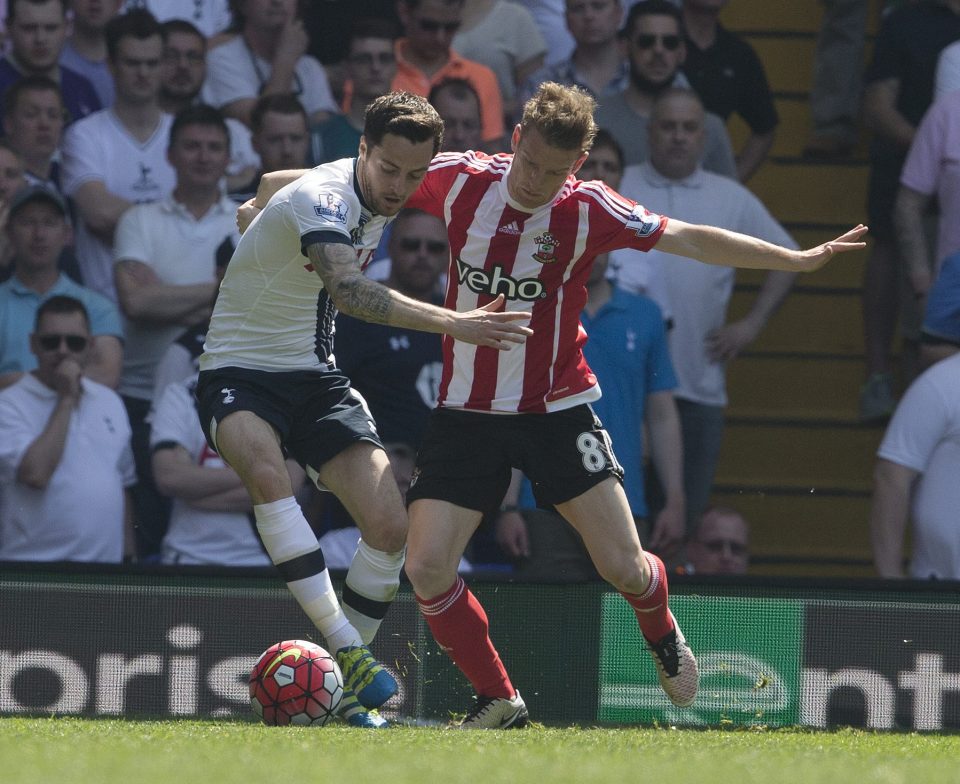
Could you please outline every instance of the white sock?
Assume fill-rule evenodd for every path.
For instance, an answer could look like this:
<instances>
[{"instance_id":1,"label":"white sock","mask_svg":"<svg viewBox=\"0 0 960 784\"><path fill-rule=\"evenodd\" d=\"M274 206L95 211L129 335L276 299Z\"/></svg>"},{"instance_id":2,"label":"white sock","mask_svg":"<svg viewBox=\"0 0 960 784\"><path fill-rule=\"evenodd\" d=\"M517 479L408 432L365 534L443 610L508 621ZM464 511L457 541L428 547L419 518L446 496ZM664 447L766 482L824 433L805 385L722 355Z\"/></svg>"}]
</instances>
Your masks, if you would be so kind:
<instances>
[{"instance_id":1,"label":"white sock","mask_svg":"<svg viewBox=\"0 0 960 784\"><path fill-rule=\"evenodd\" d=\"M375 636L390 604L396 596L399 586L400 574L404 561L405 551L390 553L373 549L361 539L347 574L343 595L343 611L352 624L356 628L365 644L369 644Z\"/></svg>"},{"instance_id":2,"label":"white sock","mask_svg":"<svg viewBox=\"0 0 960 784\"><path fill-rule=\"evenodd\" d=\"M254 506L257 528L268 553L303 610L321 633L333 652L347 645L359 645L362 639L342 610L335 594L317 539L293 496L276 501Z\"/></svg>"}]
</instances>

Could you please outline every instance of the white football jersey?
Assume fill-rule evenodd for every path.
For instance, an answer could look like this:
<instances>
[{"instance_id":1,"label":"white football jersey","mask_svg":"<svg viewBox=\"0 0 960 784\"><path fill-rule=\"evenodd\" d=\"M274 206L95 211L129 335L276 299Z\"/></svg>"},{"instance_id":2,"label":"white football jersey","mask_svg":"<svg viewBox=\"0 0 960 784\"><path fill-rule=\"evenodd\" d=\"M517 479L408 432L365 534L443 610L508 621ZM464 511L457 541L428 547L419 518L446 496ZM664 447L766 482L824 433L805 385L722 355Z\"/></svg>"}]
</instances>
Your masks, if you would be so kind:
<instances>
[{"instance_id":1,"label":"white football jersey","mask_svg":"<svg viewBox=\"0 0 960 784\"><path fill-rule=\"evenodd\" d=\"M334 305L303 249L316 242L352 244L363 269L370 260L390 219L376 214L365 204L356 181L356 159L344 159L316 167L278 191L242 235L223 279L200 361L201 370L234 367L265 371L319 370L333 365Z\"/></svg>"}]
</instances>

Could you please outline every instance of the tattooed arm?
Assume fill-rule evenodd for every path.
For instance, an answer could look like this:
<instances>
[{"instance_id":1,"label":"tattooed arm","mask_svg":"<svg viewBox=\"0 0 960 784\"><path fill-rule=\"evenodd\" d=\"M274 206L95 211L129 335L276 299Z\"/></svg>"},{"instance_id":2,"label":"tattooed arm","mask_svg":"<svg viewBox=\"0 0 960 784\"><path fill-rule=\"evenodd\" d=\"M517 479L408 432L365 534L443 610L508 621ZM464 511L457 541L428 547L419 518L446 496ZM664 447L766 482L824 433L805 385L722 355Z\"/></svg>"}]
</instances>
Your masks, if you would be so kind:
<instances>
[{"instance_id":1,"label":"tattooed arm","mask_svg":"<svg viewBox=\"0 0 960 784\"><path fill-rule=\"evenodd\" d=\"M329 243L315 243L307 248L308 256L338 309L342 312L362 320L429 332L444 333L462 341L500 349L509 349L513 343L523 343L532 332L524 323L530 318L528 313L508 312L495 312L502 307L504 300L502 296L482 308L461 313L409 298L363 275L353 247L345 244Z\"/></svg>"}]
</instances>

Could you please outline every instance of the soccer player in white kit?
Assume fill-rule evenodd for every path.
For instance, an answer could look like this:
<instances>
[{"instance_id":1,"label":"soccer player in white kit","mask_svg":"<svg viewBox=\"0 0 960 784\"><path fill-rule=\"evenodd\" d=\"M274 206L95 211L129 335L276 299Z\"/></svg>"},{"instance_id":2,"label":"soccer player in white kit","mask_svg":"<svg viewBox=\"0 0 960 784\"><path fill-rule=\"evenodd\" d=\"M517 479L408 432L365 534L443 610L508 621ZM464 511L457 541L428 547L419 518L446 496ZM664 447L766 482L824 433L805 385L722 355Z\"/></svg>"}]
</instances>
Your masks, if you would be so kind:
<instances>
[{"instance_id":1,"label":"soccer player in white kit","mask_svg":"<svg viewBox=\"0 0 960 784\"><path fill-rule=\"evenodd\" d=\"M458 340L503 350L522 342L529 333L526 313L498 313L503 299L462 314L413 300L364 277L362 271L378 244L383 229L421 182L442 141L442 121L425 99L405 93L390 93L369 106L358 157L319 166L277 192L266 202L259 196L252 207L262 209L243 234L223 280L206 339L197 394L201 419L208 441L241 478L253 501L258 531L271 558L299 602L337 656L347 688L345 717L355 726L385 726L383 720L365 710L379 707L399 689L393 676L376 661L367 648L398 589L407 522L390 465L366 406L334 364L333 323L337 309L361 319L448 334ZM362 537L346 579L342 606L335 595L320 547L296 501L284 461L285 451L300 463L317 486L335 493L358 524Z\"/></svg>"}]
</instances>

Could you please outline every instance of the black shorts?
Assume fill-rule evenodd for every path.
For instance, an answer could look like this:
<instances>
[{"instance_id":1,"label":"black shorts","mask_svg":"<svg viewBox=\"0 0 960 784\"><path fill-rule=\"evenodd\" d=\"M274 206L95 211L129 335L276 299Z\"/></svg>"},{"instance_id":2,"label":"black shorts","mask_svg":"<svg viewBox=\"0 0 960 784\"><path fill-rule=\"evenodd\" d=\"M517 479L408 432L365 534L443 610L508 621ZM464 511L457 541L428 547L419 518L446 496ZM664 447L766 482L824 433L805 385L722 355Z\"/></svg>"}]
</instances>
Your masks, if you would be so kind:
<instances>
[{"instance_id":1,"label":"black shorts","mask_svg":"<svg viewBox=\"0 0 960 784\"><path fill-rule=\"evenodd\" d=\"M444 500L459 506L487 513L499 508L510 481L512 468L520 468L530 480L539 505L547 507L573 499L612 475L622 481L623 471L612 451L610 438L589 405L582 405L570 409L542 414L494 414L437 408L431 415L418 457L416 470L407 495L407 503L422 498Z\"/></svg>"},{"instance_id":2,"label":"black shorts","mask_svg":"<svg viewBox=\"0 0 960 784\"><path fill-rule=\"evenodd\" d=\"M283 449L305 469L309 467L316 471L325 463L349 446L359 441L367 441L382 447L374 422L361 395L350 387L348 379L337 370L323 371L266 372L238 368L221 368L200 373L196 394L200 419L208 444L216 451L216 424L235 411L250 411L273 426L278 431Z\"/></svg>"}]
</instances>

